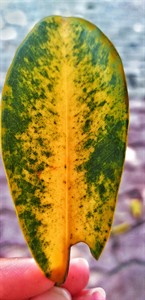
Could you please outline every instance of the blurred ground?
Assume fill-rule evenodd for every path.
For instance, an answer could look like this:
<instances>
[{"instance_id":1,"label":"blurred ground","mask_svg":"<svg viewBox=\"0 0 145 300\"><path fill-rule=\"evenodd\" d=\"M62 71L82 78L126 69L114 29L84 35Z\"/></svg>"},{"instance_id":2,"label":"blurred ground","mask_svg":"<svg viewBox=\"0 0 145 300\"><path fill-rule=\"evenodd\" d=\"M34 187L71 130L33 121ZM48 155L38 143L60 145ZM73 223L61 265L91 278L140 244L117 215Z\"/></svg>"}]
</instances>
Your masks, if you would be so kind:
<instances>
[{"instance_id":1,"label":"blurred ground","mask_svg":"<svg viewBox=\"0 0 145 300\"><path fill-rule=\"evenodd\" d=\"M107 291L107 300L145 300L145 215L144 213L145 207L144 203L145 199L145 46L143 37L145 33L145 24L143 19L145 15L145 2L142 0L119 0L113 1L109 0L89 1L85 0L75 1L61 1L57 0L53 1L39 0L0 0L0 90L1 92L6 72L10 64L16 49L32 26L43 17L47 15L57 14L58 15L76 15L87 19L94 23L111 39L118 51L123 61L124 66L127 79L130 103L130 124L128 146L126 156L125 167L119 192L119 197L114 222L112 234L101 257L98 262L93 259L87 247L83 244L78 245L73 247L71 256L83 256L88 259L91 267L91 275L89 286L101 285ZM19 228L7 184L4 171L0 161L0 257L25 256L30 256L29 251Z\"/></svg>"}]
</instances>

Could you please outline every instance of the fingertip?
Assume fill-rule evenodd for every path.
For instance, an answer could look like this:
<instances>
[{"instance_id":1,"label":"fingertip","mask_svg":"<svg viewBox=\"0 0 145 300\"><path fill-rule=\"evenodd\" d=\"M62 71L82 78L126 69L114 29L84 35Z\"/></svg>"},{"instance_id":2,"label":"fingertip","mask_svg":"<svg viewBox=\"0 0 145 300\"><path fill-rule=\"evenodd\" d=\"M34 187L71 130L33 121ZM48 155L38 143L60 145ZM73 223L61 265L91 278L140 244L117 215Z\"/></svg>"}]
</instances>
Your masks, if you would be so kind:
<instances>
[{"instance_id":1,"label":"fingertip","mask_svg":"<svg viewBox=\"0 0 145 300\"><path fill-rule=\"evenodd\" d=\"M71 261L69 269L68 276L65 282L62 286L68 290L71 294L72 295L74 295L78 293L85 288L88 282L90 273L89 268L88 262L83 258L75 258L71 260Z\"/></svg>"},{"instance_id":2,"label":"fingertip","mask_svg":"<svg viewBox=\"0 0 145 300\"><path fill-rule=\"evenodd\" d=\"M93 290L92 296L92 300L105 300L106 298L106 294L104 290L105 289L99 288L97 288Z\"/></svg>"},{"instance_id":3,"label":"fingertip","mask_svg":"<svg viewBox=\"0 0 145 300\"><path fill-rule=\"evenodd\" d=\"M73 297L73 300L104 300L106 299L106 295L104 290L103 289L99 287L99 288L90 289L86 289L82 291Z\"/></svg>"},{"instance_id":4,"label":"fingertip","mask_svg":"<svg viewBox=\"0 0 145 300\"><path fill-rule=\"evenodd\" d=\"M88 269L89 271L89 266L88 262L85 258L79 257L78 258L74 258L71 260L71 264L78 264L83 267Z\"/></svg>"}]
</instances>

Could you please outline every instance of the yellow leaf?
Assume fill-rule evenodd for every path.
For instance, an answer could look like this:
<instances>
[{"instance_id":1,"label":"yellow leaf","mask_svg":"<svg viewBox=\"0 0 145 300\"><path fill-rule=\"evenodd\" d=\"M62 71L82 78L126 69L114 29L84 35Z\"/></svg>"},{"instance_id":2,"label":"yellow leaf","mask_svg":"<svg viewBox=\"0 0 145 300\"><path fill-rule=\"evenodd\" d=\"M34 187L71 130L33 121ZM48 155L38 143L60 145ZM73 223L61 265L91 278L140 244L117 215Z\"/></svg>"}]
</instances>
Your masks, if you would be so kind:
<instances>
[{"instance_id":1,"label":"yellow leaf","mask_svg":"<svg viewBox=\"0 0 145 300\"><path fill-rule=\"evenodd\" d=\"M117 235L122 234L128 231L131 227L131 225L126 222L122 223L118 225L114 226L113 227L111 231L112 236L113 235Z\"/></svg>"},{"instance_id":2,"label":"yellow leaf","mask_svg":"<svg viewBox=\"0 0 145 300\"><path fill-rule=\"evenodd\" d=\"M28 244L34 257L46 276L58 283L63 282L67 273L69 261L70 247L78 242L82 241L88 244L93 255L98 258L105 244L110 232L120 180L122 172L125 154L128 123L128 98L124 73L121 60L113 45L97 27L85 20L73 17L65 18L58 16L51 16L40 21L34 28L19 47L7 75L2 95L2 140L3 158L12 194L20 224Z\"/></svg>"},{"instance_id":3,"label":"yellow leaf","mask_svg":"<svg viewBox=\"0 0 145 300\"><path fill-rule=\"evenodd\" d=\"M137 199L132 199L130 203L130 209L132 214L134 218L138 218L141 217L142 213L143 206L141 200Z\"/></svg>"}]
</instances>

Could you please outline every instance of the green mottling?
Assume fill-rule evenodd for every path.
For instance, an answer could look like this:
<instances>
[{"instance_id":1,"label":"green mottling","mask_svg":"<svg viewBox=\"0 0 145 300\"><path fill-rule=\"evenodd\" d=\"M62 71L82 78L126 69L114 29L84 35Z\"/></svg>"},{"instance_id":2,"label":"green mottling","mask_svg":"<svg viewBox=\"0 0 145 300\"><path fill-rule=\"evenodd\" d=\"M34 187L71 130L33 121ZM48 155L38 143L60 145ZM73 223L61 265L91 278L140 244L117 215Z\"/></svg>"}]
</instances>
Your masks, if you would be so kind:
<instances>
[{"instance_id":1,"label":"green mottling","mask_svg":"<svg viewBox=\"0 0 145 300\"><path fill-rule=\"evenodd\" d=\"M58 116L58 113L51 109L48 109L49 113L51 113L53 115Z\"/></svg>"},{"instance_id":2,"label":"green mottling","mask_svg":"<svg viewBox=\"0 0 145 300\"><path fill-rule=\"evenodd\" d=\"M42 87L40 94L40 98L45 99L47 99L47 96L44 89Z\"/></svg>"},{"instance_id":3,"label":"green mottling","mask_svg":"<svg viewBox=\"0 0 145 300\"><path fill-rule=\"evenodd\" d=\"M32 97L35 101L35 99L38 100L39 100L40 96L38 92L34 91L32 93Z\"/></svg>"},{"instance_id":4,"label":"green mottling","mask_svg":"<svg viewBox=\"0 0 145 300\"><path fill-rule=\"evenodd\" d=\"M88 37L89 39L89 45L93 52L94 51L95 52L96 41L96 37L97 37L97 41L99 42L100 39L99 34L100 36L99 31L94 31L90 33ZM97 48L98 46L98 45L97 43Z\"/></svg>"},{"instance_id":5,"label":"green mottling","mask_svg":"<svg viewBox=\"0 0 145 300\"><path fill-rule=\"evenodd\" d=\"M91 97L92 98L93 95L94 97L97 91L97 88L96 88L94 89L93 89L89 92L87 94L87 98L91 99L89 98Z\"/></svg>"},{"instance_id":6,"label":"green mottling","mask_svg":"<svg viewBox=\"0 0 145 300\"><path fill-rule=\"evenodd\" d=\"M93 217L93 216L92 212L89 211L86 215L86 217L87 219Z\"/></svg>"},{"instance_id":7,"label":"green mottling","mask_svg":"<svg viewBox=\"0 0 145 300\"><path fill-rule=\"evenodd\" d=\"M33 165L38 161L37 157L33 159L30 157L28 157L28 160L31 165ZM36 153L36 155L37 155L37 154Z\"/></svg>"},{"instance_id":8,"label":"green mottling","mask_svg":"<svg viewBox=\"0 0 145 300\"><path fill-rule=\"evenodd\" d=\"M40 71L40 74L42 74L44 78L49 78L47 71L44 69Z\"/></svg>"},{"instance_id":9,"label":"green mottling","mask_svg":"<svg viewBox=\"0 0 145 300\"><path fill-rule=\"evenodd\" d=\"M99 43L97 44L95 44L92 49L92 53L90 54L92 54L92 58L91 62L94 67L97 63L98 64L99 50L101 46L101 44Z\"/></svg>"},{"instance_id":10,"label":"green mottling","mask_svg":"<svg viewBox=\"0 0 145 300\"><path fill-rule=\"evenodd\" d=\"M22 133L26 130L28 126L31 121L31 117L29 116L27 116L24 118L21 117L20 114L18 114L17 110L16 110L5 108L2 114L2 122L4 127L7 128L10 133L11 131L11 135L15 135L17 133Z\"/></svg>"},{"instance_id":11,"label":"green mottling","mask_svg":"<svg viewBox=\"0 0 145 300\"><path fill-rule=\"evenodd\" d=\"M105 119L108 125L109 123L112 127L115 121L115 117L116 116L112 115L107 114L105 117Z\"/></svg>"},{"instance_id":12,"label":"green mottling","mask_svg":"<svg viewBox=\"0 0 145 300\"><path fill-rule=\"evenodd\" d=\"M94 228L95 231L100 232L101 230L101 226L100 226L97 224Z\"/></svg>"},{"instance_id":13,"label":"green mottling","mask_svg":"<svg viewBox=\"0 0 145 300\"><path fill-rule=\"evenodd\" d=\"M104 101L101 101L98 105L98 107L101 107L105 105L106 103L105 99Z\"/></svg>"},{"instance_id":14,"label":"green mottling","mask_svg":"<svg viewBox=\"0 0 145 300\"><path fill-rule=\"evenodd\" d=\"M79 46L80 46L85 42L86 42L87 31L84 29L80 32L80 34L78 38Z\"/></svg>"},{"instance_id":15,"label":"green mottling","mask_svg":"<svg viewBox=\"0 0 145 300\"><path fill-rule=\"evenodd\" d=\"M40 81L37 77L33 76L33 68L39 68L38 71L46 78L48 78L48 74L46 70L41 68L39 64L39 60L44 59L51 67L52 56L49 49L44 46L49 39L48 30L48 24L45 20L35 27L35 30L27 38L23 44L23 47L20 47L15 58L13 63L15 66L15 68L11 68L9 76L7 80L7 84L12 87L12 91L13 99L11 99L12 106L18 114L16 120L18 119L18 123L23 125L21 119L20 123L18 117L21 118L19 113L22 112L27 116L28 114L27 108L29 107L23 104L27 101L29 106L33 104L35 105L37 100L40 98L45 99L46 97L44 89L38 92L38 86L40 85ZM7 99L4 95L3 100L7 102ZM30 63L26 63L27 60ZM24 115L22 119L25 119ZM22 79L20 82L20 77Z\"/></svg>"},{"instance_id":16,"label":"green mottling","mask_svg":"<svg viewBox=\"0 0 145 300\"><path fill-rule=\"evenodd\" d=\"M85 86L83 89L84 94L85 93L87 92L87 88Z\"/></svg>"},{"instance_id":17,"label":"green mottling","mask_svg":"<svg viewBox=\"0 0 145 300\"><path fill-rule=\"evenodd\" d=\"M38 173L40 171L43 171L45 168L45 164L46 163L42 162L38 165L37 169Z\"/></svg>"},{"instance_id":18,"label":"green mottling","mask_svg":"<svg viewBox=\"0 0 145 300\"><path fill-rule=\"evenodd\" d=\"M110 218L108 222L108 227L110 228L112 224L112 220Z\"/></svg>"},{"instance_id":19,"label":"green mottling","mask_svg":"<svg viewBox=\"0 0 145 300\"><path fill-rule=\"evenodd\" d=\"M100 78L100 73L99 72L95 72L95 78L98 78L96 79Z\"/></svg>"},{"instance_id":20,"label":"green mottling","mask_svg":"<svg viewBox=\"0 0 145 300\"><path fill-rule=\"evenodd\" d=\"M38 79L36 79L32 78L31 83L33 85L37 87L37 88L41 86L41 81Z\"/></svg>"},{"instance_id":21,"label":"green mottling","mask_svg":"<svg viewBox=\"0 0 145 300\"><path fill-rule=\"evenodd\" d=\"M107 46L103 48L104 49L100 51L102 52L99 54L101 54L99 58L99 63L104 71L108 65L108 62L110 50L108 46L107 44Z\"/></svg>"},{"instance_id":22,"label":"green mottling","mask_svg":"<svg viewBox=\"0 0 145 300\"><path fill-rule=\"evenodd\" d=\"M95 144L94 139L88 139L88 140L84 142L84 148L88 149L89 148L93 146L94 146L94 142Z\"/></svg>"},{"instance_id":23,"label":"green mottling","mask_svg":"<svg viewBox=\"0 0 145 300\"><path fill-rule=\"evenodd\" d=\"M32 74L32 71L35 66L38 66L38 60L45 56L50 53L47 50L42 48L43 44L44 44L49 40L47 28L47 24L44 20L44 22L42 22L38 25L37 26L31 35L31 36L26 39L24 45L23 43L23 47L20 47L17 53L17 59L14 59L15 69L13 68L10 73L9 75L8 82L7 80L8 85L12 86L14 96L15 94L15 87L19 87L20 83L19 78L20 78L21 70L25 70L29 71L29 74ZM24 59L24 56L29 61L29 65ZM48 56L49 59L49 54Z\"/></svg>"},{"instance_id":24,"label":"green mottling","mask_svg":"<svg viewBox=\"0 0 145 300\"><path fill-rule=\"evenodd\" d=\"M43 138L39 137L36 139L39 145L42 146L44 145L44 141Z\"/></svg>"},{"instance_id":25,"label":"green mottling","mask_svg":"<svg viewBox=\"0 0 145 300\"><path fill-rule=\"evenodd\" d=\"M109 85L111 85L115 88L117 81L116 75L114 74L113 73L111 80L109 81Z\"/></svg>"},{"instance_id":26,"label":"green mottling","mask_svg":"<svg viewBox=\"0 0 145 300\"><path fill-rule=\"evenodd\" d=\"M15 136L12 135L10 130L7 130L7 131L4 138L2 138L2 143L3 153L7 153L5 152L9 151L11 155L15 150L16 140ZM5 157L5 154L4 155ZM7 168L7 165L6 166Z\"/></svg>"},{"instance_id":27,"label":"green mottling","mask_svg":"<svg viewBox=\"0 0 145 300\"><path fill-rule=\"evenodd\" d=\"M41 112L37 112L36 117L38 118L42 117L42 113Z\"/></svg>"},{"instance_id":28,"label":"green mottling","mask_svg":"<svg viewBox=\"0 0 145 300\"><path fill-rule=\"evenodd\" d=\"M52 21L50 23L50 20L47 24L48 28L50 28L52 30L56 31L59 26L59 24L55 21L55 17L52 17Z\"/></svg>"},{"instance_id":29,"label":"green mottling","mask_svg":"<svg viewBox=\"0 0 145 300\"><path fill-rule=\"evenodd\" d=\"M101 252L102 252L104 245L104 243L102 243L97 240L96 243L95 248L93 249L91 249L92 254L97 258L99 257Z\"/></svg>"},{"instance_id":30,"label":"green mottling","mask_svg":"<svg viewBox=\"0 0 145 300\"><path fill-rule=\"evenodd\" d=\"M79 172L83 171L83 165L81 164L77 166L76 165L75 169L78 173Z\"/></svg>"},{"instance_id":31,"label":"green mottling","mask_svg":"<svg viewBox=\"0 0 145 300\"><path fill-rule=\"evenodd\" d=\"M74 43L73 50L77 49L78 50L79 50L81 46L82 46L85 41L86 44L86 40L87 32L83 27L81 27L81 31L76 30L75 32L76 32L77 39L77 43Z\"/></svg>"},{"instance_id":32,"label":"green mottling","mask_svg":"<svg viewBox=\"0 0 145 300\"><path fill-rule=\"evenodd\" d=\"M26 193L21 193L18 197L16 201L16 206L23 205L32 205L32 206L40 208L41 207L41 203L40 198L35 196L31 193L28 191L24 192Z\"/></svg>"},{"instance_id":33,"label":"green mottling","mask_svg":"<svg viewBox=\"0 0 145 300\"><path fill-rule=\"evenodd\" d=\"M105 178L110 180L114 186L118 187L118 179L115 180L115 174L116 170L118 170L118 174L121 175L123 160L124 162L125 144L118 136L118 121L114 127L110 128L106 134L101 134L98 138L95 145L94 146L94 150L90 155L90 157L88 161L83 165L85 170L86 170L86 180L89 186L90 185L95 184L96 188L98 188L98 181L101 174L103 172L105 176ZM120 128L119 126L119 130L120 132Z\"/></svg>"},{"instance_id":34,"label":"green mottling","mask_svg":"<svg viewBox=\"0 0 145 300\"><path fill-rule=\"evenodd\" d=\"M49 83L47 86L49 91L52 91L53 89L53 85Z\"/></svg>"},{"instance_id":35,"label":"green mottling","mask_svg":"<svg viewBox=\"0 0 145 300\"><path fill-rule=\"evenodd\" d=\"M45 208L47 210L48 209L52 209L52 206L54 206L50 203L42 205L42 208Z\"/></svg>"},{"instance_id":36,"label":"green mottling","mask_svg":"<svg viewBox=\"0 0 145 300\"><path fill-rule=\"evenodd\" d=\"M103 200L104 202L105 198L106 189L103 183L102 183L98 185L98 188L101 200Z\"/></svg>"},{"instance_id":37,"label":"green mottling","mask_svg":"<svg viewBox=\"0 0 145 300\"><path fill-rule=\"evenodd\" d=\"M32 206L40 208L41 204L41 199L40 198L33 195L31 197L31 201L30 202Z\"/></svg>"},{"instance_id":38,"label":"green mottling","mask_svg":"<svg viewBox=\"0 0 145 300\"><path fill-rule=\"evenodd\" d=\"M24 103L23 103L17 98L14 100L13 98L9 99L12 101L10 101L11 111L14 111L21 116L20 114L25 112L25 107ZM7 105L8 105L7 101L6 104Z\"/></svg>"},{"instance_id":39,"label":"green mottling","mask_svg":"<svg viewBox=\"0 0 145 300\"><path fill-rule=\"evenodd\" d=\"M52 156L52 153L49 151L42 151L42 154L46 156L48 158Z\"/></svg>"},{"instance_id":40,"label":"green mottling","mask_svg":"<svg viewBox=\"0 0 145 300\"><path fill-rule=\"evenodd\" d=\"M16 179L17 184L20 189L22 189L25 196L26 202L27 200L27 194L28 192L30 196L30 194L32 195L34 194L38 187L29 182L22 178L18 179Z\"/></svg>"},{"instance_id":41,"label":"green mottling","mask_svg":"<svg viewBox=\"0 0 145 300\"><path fill-rule=\"evenodd\" d=\"M83 132L88 132L90 129L92 122L92 120L88 119L85 121L85 123L83 127Z\"/></svg>"},{"instance_id":42,"label":"green mottling","mask_svg":"<svg viewBox=\"0 0 145 300\"><path fill-rule=\"evenodd\" d=\"M90 110L90 112L94 113L92 112L95 110L97 106L97 104L94 100L94 98L91 98L91 99L87 104Z\"/></svg>"},{"instance_id":43,"label":"green mottling","mask_svg":"<svg viewBox=\"0 0 145 300\"><path fill-rule=\"evenodd\" d=\"M4 155L3 153L3 157L4 159L5 165L7 172L11 178L12 175L12 178L15 170L15 164L12 156L8 154L7 155L7 151Z\"/></svg>"},{"instance_id":44,"label":"green mottling","mask_svg":"<svg viewBox=\"0 0 145 300\"><path fill-rule=\"evenodd\" d=\"M98 215L102 215L103 211L104 210L100 207L99 206L97 213L98 211Z\"/></svg>"},{"instance_id":45,"label":"green mottling","mask_svg":"<svg viewBox=\"0 0 145 300\"><path fill-rule=\"evenodd\" d=\"M75 65L77 66L78 65L86 58L90 51L88 47L83 46L88 42L89 43L88 33L86 29L82 26L81 26L79 30L76 31L74 27L74 29L76 34L73 39L73 55L76 59ZM85 42L84 40L85 37Z\"/></svg>"},{"instance_id":46,"label":"green mottling","mask_svg":"<svg viewBox=\"0 0 145 300\"><path fill-rule=\"evenodd\" d=\"M44 180L39 180L38 184L36 180L36 182L37 188L40 194L43 193L44 193L45 187L46 189L44 182Z\"/></svg>"},{"instance_id":47,"label":"green mottling","mask_svg":"<svg viewBox=\"0 0 145 300\"><path fill-rule=\"evenodd\" d=\"M107 164L104 164L103 172L106 178L108 178L113 182L115 183L115 171L117 167L118 166L114 164L114 166L112 161L112 163L112 167L111 165L106 163ZM121 162L122 164L122 161Z\"/></svg>"},{"instance_id":48,"label":"green mottling","mask_svg":"<svg viewBox=\"0 0 145 300\"><path fill-rule=\"evenodd\" d=\"M28 209L19 215L20 219L24 222L24 228L26 231L26 233L29 237L29 244L34 256L36 260L40 266L44 271L45 272L47 272L47 276L50 277L50 275L48 271L49 267L49 263L47 258L43 250L42 251L42 246L44 242L44 241L41 240L38 233L40 225L41 227L42 225L41 221L37 220L35 216L32 212L31 209L28 210Z\"/></svg>"},{"instance_id":49,"label":"green mottling","mask_svg":"<svg viewBox=\"0 0 145 300\"><path fill-rule=\"evenodd\" d=\"M75 53L74 51L74 56L77 56L76 62L76 66L80 64L80 61L81 63L87 54L86 50L84 50L78 53L77 52Z\"/></svg>"},{"instance_id":50,"label":"green mottling","mask_svg":"<svg viewBox=\"0 0 145 300\"><path fill-rule=\"evenodd\" d=\"M9 173L20 174L23 176L23 182L16 181L18 186L24 189L24 193L27 200L27 186L30 184L24 181L23 169L26 169L30 174L34 174L34 170L29 166L27 162L28 162L33 166L37 162L36 158L31 159L31 152L26 150L25 152L23 149L23 142L19 139L17 141L16 135L20 134L26 131L31 121L32 121L29 112L30 109L35 110L36 103L39 98L46 99L45 91L43 87L38 91L38 87L41 81L34 77L33 76L33 69L39 68L40 73L45 77L48 78L47 70L40 68L39 62L42 58L49 64L52 57L49 49L45 48L45 43L49 40L47 26L47 22L43 22L35 27L35 29L30 38L29 35L22 47L21 46L17 52L17 55L13 63L15 66L15 68L11 68L9 76L7 80L7 84L12 86L12 91L11 96L5 95L3 96L3 100L5 103L5 108L2 114L3 121L3 125L6 129L6 133L2 140L3 147L4 151L9 151L13 156L13 161L7 159L7 155L4 154L6 167ZM43 191L44 187L40 182L37 188ZM37 142L43 147L43 141L40 137ZM42 171L43 167L42 164L38 166L38 171ZM39 119L41 116L39 111L35 117ZM32 143L32 138L27 136L28 141ZM30 186L28 187L31 189L36 190ZM23 157L28 158L24 161ZM7 108L8 104L11 108ZM48 157L48 153L45 155ZM20 77L22 79L20 82ZM35 183L37 181L35 178Z\"/></svg>"}]
</instances>

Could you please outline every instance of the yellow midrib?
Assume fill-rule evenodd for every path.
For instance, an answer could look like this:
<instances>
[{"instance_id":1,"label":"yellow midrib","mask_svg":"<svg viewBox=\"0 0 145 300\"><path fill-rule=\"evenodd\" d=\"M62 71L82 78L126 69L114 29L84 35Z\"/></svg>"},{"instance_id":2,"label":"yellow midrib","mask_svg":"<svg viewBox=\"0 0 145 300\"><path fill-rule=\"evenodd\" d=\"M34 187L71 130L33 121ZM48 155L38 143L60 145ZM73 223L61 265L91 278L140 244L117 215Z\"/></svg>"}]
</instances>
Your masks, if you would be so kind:
<instances>
[{"instance_id":1,"label":"yellow midrib","mask_svg":"<svg viewBox=\"0 0 145 300\"><path fill-rule=\"evenodd\" d=\"M65 163L66 167L65 169L66 177L65 175L66 180L66 184L65 203L65 216L66 224L65 228L66 232L66 245L67 249L70 241L69 219L69 215L68 190L69 181L68 183L69 177L69 136L68 117L69 119L68 110L68 75L67 60L66 55L67 53L66 42L68 39L69 30L68 29L68 24L64 18L64 22L62 24L62 30L61 35L63 42L64 47L63 48L63 55L64 67L63 72L64 70L63 77L64 92L65 106L65 128L66 142L65 146L66 158Z\"/></svg>"}]
</instances>

